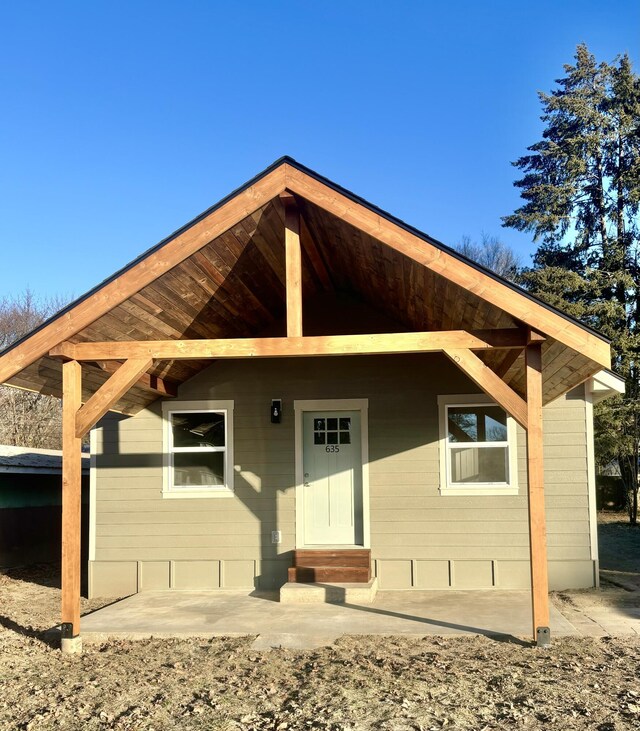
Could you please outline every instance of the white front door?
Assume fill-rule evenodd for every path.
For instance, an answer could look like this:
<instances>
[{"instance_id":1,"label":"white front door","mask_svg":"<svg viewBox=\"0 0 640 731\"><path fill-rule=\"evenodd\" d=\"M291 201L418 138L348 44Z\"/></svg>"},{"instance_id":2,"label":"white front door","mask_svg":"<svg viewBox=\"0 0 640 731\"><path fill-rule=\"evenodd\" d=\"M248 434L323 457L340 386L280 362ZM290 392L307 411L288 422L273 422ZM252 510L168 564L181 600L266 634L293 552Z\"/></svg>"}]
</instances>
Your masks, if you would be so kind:
<instances>
[{"instance_id":1,"label":"white front door","mask_svg":"<svg viewBox=\"0 0 640 731\"><path fill-rule=\"evenodd\" d=\"M304 542L306 546L324 545L341 546L363 545L363 519L361 432L360 411L304 411L303 416L303 483L304 521Z\"/></svg>"}]
</instances>

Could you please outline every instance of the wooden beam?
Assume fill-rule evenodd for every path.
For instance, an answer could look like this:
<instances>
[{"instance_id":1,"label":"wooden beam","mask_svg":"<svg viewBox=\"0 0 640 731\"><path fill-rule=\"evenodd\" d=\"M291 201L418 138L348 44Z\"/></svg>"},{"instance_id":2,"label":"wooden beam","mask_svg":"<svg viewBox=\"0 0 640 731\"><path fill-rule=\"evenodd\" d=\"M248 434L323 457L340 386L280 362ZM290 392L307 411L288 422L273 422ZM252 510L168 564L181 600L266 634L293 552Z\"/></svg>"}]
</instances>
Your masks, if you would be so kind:
<instances>
[{"instance_id":1,"label":"wooden beam","mask_svg":"<svg viewBox=\"0 0 640 731\"><path fill-rule=\"evenodd\" d=\"M58 316L0 358L0 383L5 382L42 356L57 344L72 337L86 327L209 243L241 220L266 204L284 189L284 166L280 166L221 204L214 211L183 230L157 249L126 269L122 274L103 285L93 294L81 300L69 310Z\"/></svg>"},{"instance_id":2,"label":"wooden beam","mask_svg":"<svg viewBox=\"0 0 640 731\"><path fill-rule=\"evenodd\" d=\"M526 350L526 382L528 413L527 446L528 496L532 604L533 638L537 644L549 644L549 607L545 509L544 502L543 424L542 407L542 359L541 344L535 343L528 346Z\"/></svg>"},{"instance_id":3,"label":"wooden beam","mask_svg":"<svg viewBox=\"0 0 640 731\"><path fill-rule=\"evenodd\" d=\"M63 640L73 640L80 632L80 578L81 544L81 440L76 433L76 415L81 404L81 366L77 361L63 362L63 393L62 404L63 416L62 503L62 564L61 571L62 605L61 619L63 630Z\"/></svg>"},{"instance_id":4,"label":"wooden beam","mask_svg":"<svg viewBox=\"0 0 640 731\"><path fill-rule=\"evenodd\" d=\"M523 347L526 336L521 330L515 328L504 330L414 332L382 334L259 338L242 338L207 340L133 341L63 343L49 351L51 356L83 361L124 360L131 358L150 358L156 360L223 358L316 356L431 352L454 349L486 350Z\"/></svg>"},{"instance_id":5,"label":"wooden beam","mask_svg":"<svg viewBox=\"0 0 640 731\"><path fill-rule=\"evenodd\" d=\"M152 392L160 396L173 398L177 396L178 388L177 384L169 382L162 378L154 375L145 373L140 378L133 386ZM119 363L111 361L96 361L94 366L103 371L112 374L116 372L120 366ZM93 365L93 364L87 361L87 365Z\"/></svg>"},{"instance_id":6,"label":"wooden beam","mask_svg":"<svg viewBox=\"0 0 640 731\"><path fill-rule=\"evenodd\" d=\"M76 413L75 424L75 436L81 439L97 422L140 378L153 364L153 360L148 358L126 360L110 378L106 381Z\"/></svg>"},{"instance_id":7,"label":"wooden beam","mask_svg":"<svg viewBox=\"0 0 640 731\"><path fill-rule=\"evenodd\" d=\"M445 353L470 379L509 413L522 427L527 428L527 403L491 370L481 359L468 349L446 349Z\"/></svg>"},{"instance_id":8,"label":"wooden beam","mask_svg":"<svg viewBox=\"0 0 640 731\"><path fill-rule=\"evenodd\" d=\"M351 197L288 164L285 164L285 184L287 189L373 237L395 250L437 273L485 301L502 309L526 324L543 332L596 362L605 368L610 368L610 348L608 342L542 304L461 260L422 237L364 205Z\"/></svg>"},{"instance_id":9,"label":"wooden beam","mask_svg":"<svg viewBox=\"0 0 640 731\"><path fill-rule=\"evenodd\" d=\"M285 209L285 246L286 268L286 301L287 337L299 337L303 334L302 311L302 266L300 236L300 216L298 207L293 196L285 194L281 196Z\"/></svg>"}]
</instances>

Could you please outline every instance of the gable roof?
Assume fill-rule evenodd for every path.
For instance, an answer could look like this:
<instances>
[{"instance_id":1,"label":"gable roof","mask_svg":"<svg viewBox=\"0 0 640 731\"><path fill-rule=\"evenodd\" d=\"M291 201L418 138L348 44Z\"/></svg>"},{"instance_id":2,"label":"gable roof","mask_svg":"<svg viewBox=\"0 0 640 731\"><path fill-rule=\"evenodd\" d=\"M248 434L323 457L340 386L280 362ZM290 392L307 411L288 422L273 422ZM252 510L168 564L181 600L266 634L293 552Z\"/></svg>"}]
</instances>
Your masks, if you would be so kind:
<instances>
[{"instance_id":1,"label":"gable roof","mask_svg":"<svg viewBox=\"0 0 640 731\"><path fill-rule=\"evenodd\" d=\"M303 249L303 292L307 300L322 291L350 292L399 323L399 329L426 330L497 328L527 325L544 334L545 400L549 401L609 364L609 343L603 336L419 231L289 158L283 158L74 302L0 355L0 382L60 396L60 364L47 353L62 341L145 340L246 337L269 331L279 335L278 325L285 313L284 210L278 195L287 190L295 195L301 212L301 241ZM211 361L171 361L155 364L150 376L174 385L184 382ZM481 356L517 391L523 392L524 376L521 362L509 362L509 350ZM131 414L151 402L161 391L151 382L133 387L117 407ZM84 369L85 398L99 387L109 375L102 363Z\"/></svg>"}]
</instances>

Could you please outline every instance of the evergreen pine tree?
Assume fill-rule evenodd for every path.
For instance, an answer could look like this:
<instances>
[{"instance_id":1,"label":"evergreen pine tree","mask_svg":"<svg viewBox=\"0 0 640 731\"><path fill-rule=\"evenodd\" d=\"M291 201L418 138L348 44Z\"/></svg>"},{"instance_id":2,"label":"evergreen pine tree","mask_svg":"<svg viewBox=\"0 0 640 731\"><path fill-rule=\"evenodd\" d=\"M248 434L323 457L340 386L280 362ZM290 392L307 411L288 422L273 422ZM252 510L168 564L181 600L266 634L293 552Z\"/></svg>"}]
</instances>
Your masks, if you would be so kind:
<instances>
[{"instance_id":1,"label":"evergreen pine tree","mask_svg":"<svg viewBox=\"0 0 640 731\"><path fill-rule=\"evenodd\" d=\"M540 297L599 330L612 340L613 369L626 379L626 394L596 407L596 450L601 465L617 460L629 499L630 522L637 523L638 499L638 461L640 454L640 247L639 217L640 193L640 82L626 54L611 63L598 63L585 45L577 46L574 65L565 65L565 77L556 81L557 88L549 94L540 93L544 127L542 139L527 149L530 153L513 163L524 175L514 184L520 189L523 205L502 221L505 226L532 233L539 244L532 267L521 274L522 283Z\"/></svg>"}]
</instances>

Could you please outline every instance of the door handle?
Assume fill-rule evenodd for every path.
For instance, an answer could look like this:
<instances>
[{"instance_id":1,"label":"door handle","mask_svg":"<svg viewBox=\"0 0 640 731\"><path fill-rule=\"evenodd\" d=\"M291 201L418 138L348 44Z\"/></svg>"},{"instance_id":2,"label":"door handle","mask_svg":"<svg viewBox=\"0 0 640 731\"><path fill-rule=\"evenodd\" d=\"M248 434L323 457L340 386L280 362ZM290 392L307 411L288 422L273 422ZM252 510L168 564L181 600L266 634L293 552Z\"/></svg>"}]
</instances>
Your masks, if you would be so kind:
<instances>
[{"instance_id":1,"label":"door handle","mask_svg":"<svg viewBox=\"0 0 640 731\"><path fill-rule=\"evenodd\" d=\"M303 485L306 487L310 486L309 479L310 476L309 473L304 473L304 480Z\"/></svg>"}]
</instances>

